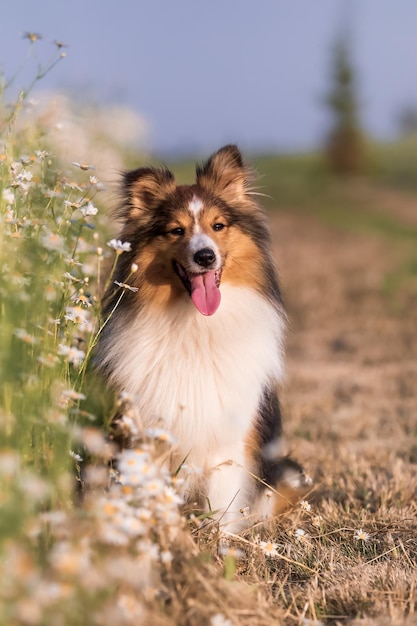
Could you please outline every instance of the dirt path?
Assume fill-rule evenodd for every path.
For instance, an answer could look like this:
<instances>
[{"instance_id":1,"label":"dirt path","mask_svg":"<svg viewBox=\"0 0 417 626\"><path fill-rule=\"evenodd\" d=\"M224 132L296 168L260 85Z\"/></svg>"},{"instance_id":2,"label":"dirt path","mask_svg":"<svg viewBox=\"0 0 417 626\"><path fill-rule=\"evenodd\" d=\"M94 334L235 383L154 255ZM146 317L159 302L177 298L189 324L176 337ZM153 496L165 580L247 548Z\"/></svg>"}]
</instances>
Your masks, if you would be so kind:
<instances>
[{"instance_id":1,"label":"dirt path","mask_svg":"<svg viewBox=\"0 0 417 626\"><path fill-rule=\"evenodd\" d=\"M273 215L272 220L277 259L290 323L287 345L287 384L283 394L287 434L294 452L323 486L333 490L347 467L384 467L401 475L403 466L417 461L417 286L409 281L390 296L384 295L384 278L403 262L406 252L399 246L394 247L385 239L349 233L328 227L307 216L280 211Z\"/></svg>"}]
</instances>

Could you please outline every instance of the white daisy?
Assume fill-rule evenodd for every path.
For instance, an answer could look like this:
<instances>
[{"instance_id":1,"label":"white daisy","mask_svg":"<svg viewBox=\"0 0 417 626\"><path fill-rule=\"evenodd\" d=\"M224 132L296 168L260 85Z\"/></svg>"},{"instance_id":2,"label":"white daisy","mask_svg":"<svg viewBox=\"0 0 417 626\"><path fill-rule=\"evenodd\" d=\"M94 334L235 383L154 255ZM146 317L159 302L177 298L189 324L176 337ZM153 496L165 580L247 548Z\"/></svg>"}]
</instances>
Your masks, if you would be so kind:
<instances>
[{"instance_id":1,"label":"white daisy","mask_svg":"<svg viewBox=\"0 0 417 626\"><path fill-rule=\"evenodd\" d=\"M78 367L85 357L85 352L73 346L71 347L67 346L63 344L59 344L58 349L58 354L67 357L68 362L74 365L74 367Z\"/></svg>"},{"instance_id":2,"label":"white daisy","mask_svg":"<svg viewBox=\"0 0 417 626\"><path fill-rule=\"evenodd\" d=\"M40 239L42 244L46 249L50 250L59 251L63 252L65 248L65 241L63 237L55 233L50 232L48 233L43 233Z\"/></svg>"},{"instance_id":3,"label":"white daisy","mask_svg":"<svg viewBox=\"0 0 417 626\"><path fill-rule=\"evenodd\" d=\"M95 166L77 162L72 162L72 166L73 165L84 171L91 170L95 170Z\"/></svg>"},{"instance_id":4,"label":"white daisy","mask_svg":"<svg viewBox=\"0 0 417 626\"><path fill-rule=\"evenodd\" d=\"M13 191L9 188L5 188L2 193L2 196L5 202L9 205L13 204L15 201L15 195Z\"/></svg>"},{"instance_id":5,"label":"white daisy","mask_svg":"<svg viewBox=\"0 0 417 626\"><path fill-rule=\"evenodd\" d=\"M95 216L98 212L97 206L96 208L90 200L87 204L88 205L83 206L80 210L84 217Z\"/></svg>"},{"instance_id":6,"label":"white daisy","mask_svg":"<svg viewBox=\"0 0 417 626\"><path fill-rule=\"evenodd\" d=\"M126 283L123 283L118 281L114 281L114 284L123 289L124 289L128 290L132 292L137 292L138 290L138 288L137 287L133 287Z\"/></svg>"},{"instance_id":7,"label":"white daisy","mask_svg":"<svg viewBox=\"0 0 417 626\"><path fill-rule=\"evenodd\" d=\"M359 541L367 542L370 538L370 535L366 532L362 530L362 528L356 530L354 536L354 538L358 540Z\"/></svg>"},{"instance_id":8,"label":"white daisy","mask_svg":"<svg viewBox=\"0 0 417 626\"><path fill-rule=\"evenodd\" d=\"M171 444L175 444L175 438L167 431L161 428L149 428L145 430L147 437Z\"/></svg>"},{"instance_id":9,"label":"white daisy","mask_svg":"<svg viewBox=\"0 0 417 626\"><path fill-rule=\"evenodd\" d=\"M129 242L123 242L120 240L113 239L108 242L107 241L107 245L119 253L127 251L131 251L131 243Z\"/></svg>"},{"instance_id":10,"label":"white daisy","mask_svg":"<svg viewBox=\"0 0 417 626\"><path fill-rule=\"evenodd\" d=\"M307 532L300 528L298 528L297 530L296 528L295 535L296 539L301 542L308 542L309 538L309 534Z\"/></svg>"},{"instance_id":11,"label":"white daisy","mask_svg":"<svg viewBox=\"0 0 417 626\"><path fill-rule=\"evenodd\" d=\"M270 541L266 542L264 541L260 541L259 544L260 547L266 556L278 556L278 552L277 549L278 545L277 544Z\"/></svg>"}]
</instances>

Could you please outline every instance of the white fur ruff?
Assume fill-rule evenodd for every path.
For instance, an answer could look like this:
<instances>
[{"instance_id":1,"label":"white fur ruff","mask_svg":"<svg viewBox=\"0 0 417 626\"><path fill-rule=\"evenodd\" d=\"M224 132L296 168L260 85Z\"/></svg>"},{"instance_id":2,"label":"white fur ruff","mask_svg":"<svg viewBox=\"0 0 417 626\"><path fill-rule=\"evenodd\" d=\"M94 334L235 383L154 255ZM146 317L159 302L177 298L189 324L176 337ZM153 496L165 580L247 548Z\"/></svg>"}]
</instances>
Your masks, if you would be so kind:
<instances>
[{"instance_id":1,"label":"white fur ruff","mask_svg":"<svg viewBox=\"0 0 417 626\"><path fill-rule=\"evenodd\" d=\"M103 365L111 363L110 382L135 397L135 407L144 426L163 425L178 441L178 457L183 458L206 471L228 461L232 462L213 472L211 492L216 501L211 503L212 508L227 508L238 493L236 504L239 508L246 505L251 496L245 492L248 479L243 476L244 454L244 441L256 417L265 387L283 378L283 353L284 315L253 290L224 284L221 288L222 300L218 311L211 317L202 316L191 303L187 293L175 307L158 311L145 304L134 321L127 323L124 316L116 317L109 322L110 330L101 340L100 359Z\"/></svg>"}]
</instances>

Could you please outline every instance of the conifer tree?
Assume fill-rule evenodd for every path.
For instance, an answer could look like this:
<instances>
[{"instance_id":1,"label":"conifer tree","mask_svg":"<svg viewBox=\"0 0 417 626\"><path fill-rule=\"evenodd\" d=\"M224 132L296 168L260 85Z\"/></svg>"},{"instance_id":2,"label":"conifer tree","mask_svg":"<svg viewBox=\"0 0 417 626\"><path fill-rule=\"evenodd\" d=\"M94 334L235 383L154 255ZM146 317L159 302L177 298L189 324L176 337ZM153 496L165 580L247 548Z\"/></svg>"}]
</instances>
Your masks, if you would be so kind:
<instances>
[{"instance_id":1,"label":"conifer tree","mask_svg":"<svg viewBox=\"0 0 417 626\"><path fill-rule=\"evenodd\" d=\"M326 152L331 169L340 174L345 175L357 173L362 170L364 161L364 154L363 137L359 120L359 106L357 94L357 86L354 68L351 59L349 43L347 37L343 36L337 41L332 54L332 66L331 87L327 96L326 101L332 115L332 126L327 139Z\"/></svg>"}]
</instances>

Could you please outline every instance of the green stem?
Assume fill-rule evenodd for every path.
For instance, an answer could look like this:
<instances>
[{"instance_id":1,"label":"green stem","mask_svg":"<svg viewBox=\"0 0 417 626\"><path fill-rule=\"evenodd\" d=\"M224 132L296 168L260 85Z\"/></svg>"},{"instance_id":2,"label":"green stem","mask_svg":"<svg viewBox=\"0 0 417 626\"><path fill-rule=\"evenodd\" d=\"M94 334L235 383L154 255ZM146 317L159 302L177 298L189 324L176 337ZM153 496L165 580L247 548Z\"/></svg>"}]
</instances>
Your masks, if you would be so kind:
<instances>
[{"instance_id":1,"label":"green stem","mask_svg":"<svg viewBox=\"0 0 417 626\"><path fill-rule=\"evenodd\" d=\"M97 344L99 338L103 330L112 317L116 309L120 303L126 291L124 288L116 303L108 316L98 329L97 333L93 336L88 345L86 355L82 364L80 368L77 387L81 388L83 384L86 368L92 351Z\"/></svg>"}]
</instances>

